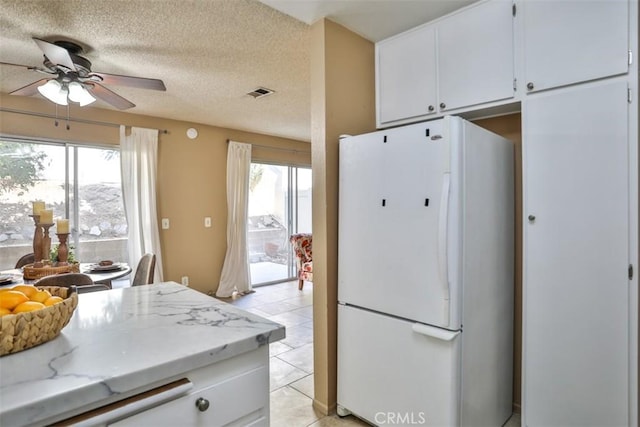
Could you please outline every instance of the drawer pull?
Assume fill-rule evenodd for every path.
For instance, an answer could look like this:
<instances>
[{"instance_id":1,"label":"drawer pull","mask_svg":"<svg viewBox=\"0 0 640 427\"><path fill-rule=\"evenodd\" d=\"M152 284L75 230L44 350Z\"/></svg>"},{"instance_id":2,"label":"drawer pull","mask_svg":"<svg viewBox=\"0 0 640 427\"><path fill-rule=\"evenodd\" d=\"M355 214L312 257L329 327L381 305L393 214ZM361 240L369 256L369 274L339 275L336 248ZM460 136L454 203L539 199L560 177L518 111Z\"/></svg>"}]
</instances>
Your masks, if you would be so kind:
<instances>
[{"instance_id":1,"label":"drawer pull","mask_svg":"<svg viewBox=\"0 0 640 427\"><path fill-rule=\"evenodd\" d=\"M203 398L198 398L195 403L195 405L198 409L199 411L204 412L209 409L210 404L208 400Z\"/></svg>"}]
</instances>

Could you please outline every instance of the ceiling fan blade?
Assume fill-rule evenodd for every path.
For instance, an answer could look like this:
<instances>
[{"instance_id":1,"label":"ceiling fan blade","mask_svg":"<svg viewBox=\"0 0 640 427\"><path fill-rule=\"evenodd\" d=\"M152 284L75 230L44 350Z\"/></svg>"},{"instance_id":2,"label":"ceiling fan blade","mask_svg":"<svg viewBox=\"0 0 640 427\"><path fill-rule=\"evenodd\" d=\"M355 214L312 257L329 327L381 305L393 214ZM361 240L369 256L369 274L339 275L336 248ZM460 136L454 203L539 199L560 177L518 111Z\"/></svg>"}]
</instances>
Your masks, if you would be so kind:
<instances>
[{"instance_id":1,"label":"ceiling fan blade","mask_svg":"<svg viewBox=\"0 0 640 427\"><path fill-rule=\"evenodd\" d=\"M167 90L162 80L156 79L136 77L103 73L93 72L87 76L90 77L96 76L100 79L100 83L111 85L118 85L138 88L165 91Z\"/></svg>"},{"instance_id":2,"label":"ceiling fan blade","mask_svg":"<svg viewBox=\"0 0 640 427\"><path fill-rule=\"evenodd\" d=\"M18 89L13 91L9 93L10 95L31 96L38 93L37 88L42 85L46 83L49 79L42 79L37 81Z\"/></svg>"},{"instance_id":3,"label":"ceiling fan blade","mask_svg":"<svg viewBox=\"0 0 640 427\"><path fill-rule=\"evenodd\" d=\"M4 65L15 66L28 69L31 70L35 69L36 67L24 65L22 64L9 63L5 62L0 62L0 65Z\"/></svg>"},{"instance_id":4,"label":"ceiling fan blade","mask_svg":"<svg viewBox=\"0 0 640 427\"><path fill-rule=\"evenodd\" d=\"M68 51L62 47L58 46L54 44L37 38L33 38L33 39L44 54L52 63L57 65L61 65L72 70L76 71L76 68Z\"/></svg>"},{"instance_id":5,"label":"ceiling fan blade","mask_svg":"<svg viewBox=\"0 0 640 427\"><path fill-rule=\"evenodd\" d=\"M131 108L136 106L132 103L114 92L99 84L94 82L95 83L87 83L86 85L87 89L91 94L100 99L108 103L121 110Z\"/></svg>"}]
</instances>

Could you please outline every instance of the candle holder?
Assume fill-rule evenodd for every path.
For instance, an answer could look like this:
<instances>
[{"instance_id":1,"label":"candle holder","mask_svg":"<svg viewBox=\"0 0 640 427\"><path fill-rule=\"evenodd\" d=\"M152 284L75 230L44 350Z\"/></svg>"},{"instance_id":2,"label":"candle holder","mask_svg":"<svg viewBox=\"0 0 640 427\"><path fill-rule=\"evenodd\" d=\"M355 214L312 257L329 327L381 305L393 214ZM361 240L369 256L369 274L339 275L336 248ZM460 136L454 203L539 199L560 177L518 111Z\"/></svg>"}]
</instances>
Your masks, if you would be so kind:
<instances>
[{"instance_id":1,"label":"candle holder","mask_svg":"<svg viewBox=\"0 0 640 427\"><path fill-rule=\"evenodd\" d=\"M63 266L68 265L68 259L69 249L68 251L67 241L69 233L57 233L58 238L59 242L57 256L57 266Z\"/></svg>"},{"instance_id":2,"label":"candle holder","mask_svg":"<svg viewBox=\"0 0 640 427\"><path fill-rule=\"evenodd\" d=\"M49 261L50 255L51 243L51 239L49 235L49 228L55 224L52 223L40 224L40 226L43 228L44 234L43 236L41 258L43 263L46 263L48 259Z\"/></svg>"},{"instance_id":3,"label":"candle holder","mask_svg":"<svg viewBox=\"0 0 640 427\"><path fill-rule=\"evenodd\" d=\"M28 215L33 218L35 224L35 228L33 240L34 266L35 267L42 267L42 256L43 234L43 230L39 222L40 218L40 215Z\"/></svg>"}]
</instances>

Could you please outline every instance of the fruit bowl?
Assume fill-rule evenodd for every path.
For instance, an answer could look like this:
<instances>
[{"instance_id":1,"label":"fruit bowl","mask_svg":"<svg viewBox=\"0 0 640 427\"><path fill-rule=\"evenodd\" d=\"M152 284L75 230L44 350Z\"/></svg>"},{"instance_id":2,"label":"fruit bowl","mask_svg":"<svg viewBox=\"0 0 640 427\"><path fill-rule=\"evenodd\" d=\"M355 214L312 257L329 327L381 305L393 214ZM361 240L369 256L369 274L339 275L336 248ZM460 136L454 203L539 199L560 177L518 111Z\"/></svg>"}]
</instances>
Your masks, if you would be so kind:
<instances>
[{"instance_id":1,"label":"fruit bowl","mask_svg":"<svg viewBox=\"0 0 640 427\"><path fill-rule=\"evenodd\" d=\"M63 298L62 302L33 311L5 315L0 318L0 356L18 352L46 342L58 336L60 332L69 322L78 303L78 297L74 288L41 286L37 289L46 290L52 295Z\"/></svg>"}]
</instances>

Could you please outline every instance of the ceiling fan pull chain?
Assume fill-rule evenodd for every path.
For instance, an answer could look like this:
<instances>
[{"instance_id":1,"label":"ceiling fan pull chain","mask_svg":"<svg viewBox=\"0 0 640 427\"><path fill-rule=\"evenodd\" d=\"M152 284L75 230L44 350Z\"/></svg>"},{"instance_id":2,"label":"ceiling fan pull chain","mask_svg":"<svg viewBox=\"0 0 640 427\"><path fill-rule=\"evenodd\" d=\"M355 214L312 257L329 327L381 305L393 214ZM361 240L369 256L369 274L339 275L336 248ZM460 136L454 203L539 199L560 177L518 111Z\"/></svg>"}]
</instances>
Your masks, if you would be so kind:
<instances>
[{"instance_id":1,"label":"ceiling fan pull chain","mask_svg":"<svg viewBox=\"0 0 640 427\"><path fill-rule=\"evenodd\" d=\"M67 105L67 117L66 130L70 130L70 120L69 115L70 107L68 103Z\"/></svg>"},{"instance_id":2,"label":"ceiling fan pull chain","mask_svg":"<svg viewBox=\"0 0 640 427\"><path fill-rule=\"evenodd\" d=\"M54 122L56 127L58 127L58 104L55 104L55 122Z\"/></svg>"}]
</instances>

